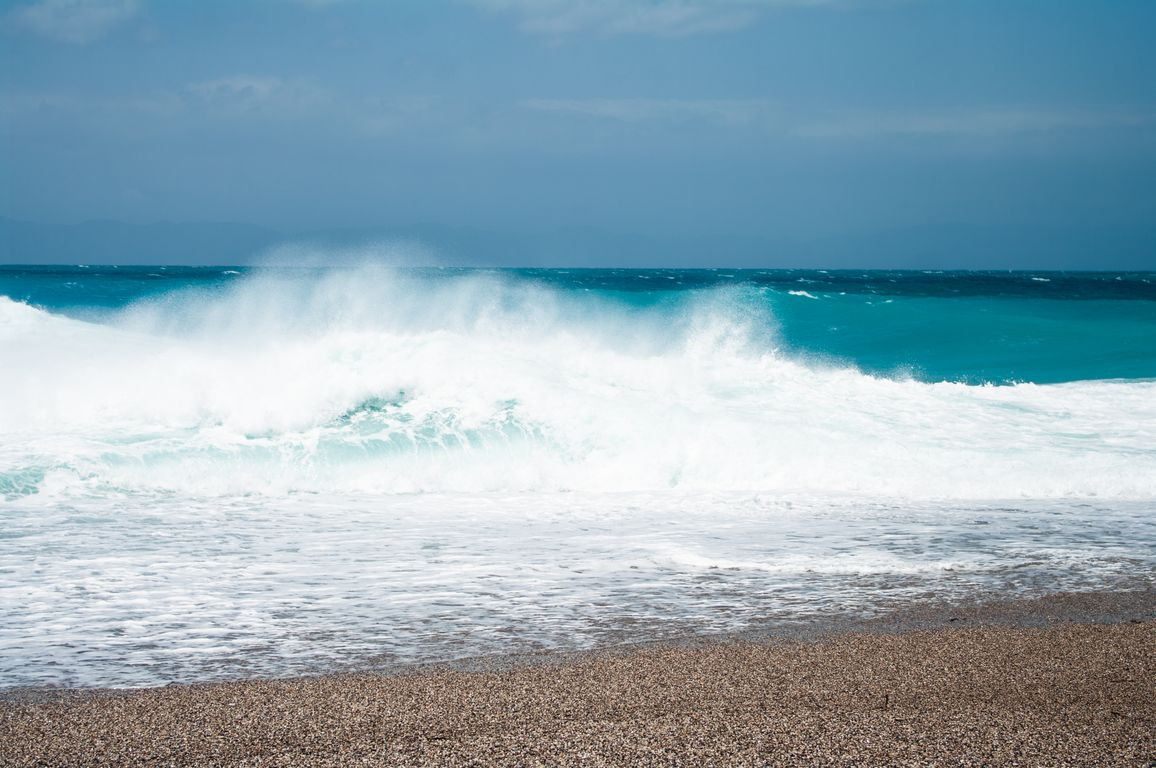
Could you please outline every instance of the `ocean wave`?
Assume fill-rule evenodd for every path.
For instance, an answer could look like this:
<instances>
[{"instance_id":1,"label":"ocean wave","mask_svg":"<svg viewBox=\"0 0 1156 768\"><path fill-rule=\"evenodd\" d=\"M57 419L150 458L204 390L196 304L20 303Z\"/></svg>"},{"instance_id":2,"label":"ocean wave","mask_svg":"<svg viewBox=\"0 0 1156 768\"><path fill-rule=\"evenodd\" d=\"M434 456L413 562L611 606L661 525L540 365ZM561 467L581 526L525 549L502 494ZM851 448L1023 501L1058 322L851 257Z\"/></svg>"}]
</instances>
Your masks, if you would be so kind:
<instances>
[{"instance_id":1,"label":"ocean wave","mask_svg":"<svg viewBox=\"0 0 1156 768\"><path fill-rule=\"evenodd\" d=\"M0 497L20 500L149 491L204 495L311 492L599 491L748 489L786 494L840 494L934 498L1077 497L1156 498L1156 382L1092 381L1055 385L978 386L877 376L785 352L763 287L741 286L623 296L585 291L563 291L538 281L487 274L415 275L368 267L343 272L247 275L219 291L185 290L142 301L92 324L0 297L0 349L6 369L0 380Z\"/></svg>"}]
</instances>

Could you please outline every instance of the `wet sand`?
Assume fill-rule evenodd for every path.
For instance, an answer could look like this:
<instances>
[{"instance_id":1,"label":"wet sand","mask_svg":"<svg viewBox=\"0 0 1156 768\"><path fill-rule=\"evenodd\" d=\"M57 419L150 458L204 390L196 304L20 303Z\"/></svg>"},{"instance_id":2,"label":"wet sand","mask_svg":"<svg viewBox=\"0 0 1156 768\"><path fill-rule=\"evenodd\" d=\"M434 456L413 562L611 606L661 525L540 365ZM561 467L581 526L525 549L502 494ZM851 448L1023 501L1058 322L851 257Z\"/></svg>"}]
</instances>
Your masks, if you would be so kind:
<instances>
[{"instance_id":1,"label":"wet sand","mask_svg":"<svg viewBox=\"0 0 1156 768\"><path fill-rule=\"evenodd\" d=\"M0 765L218 765L222 766L457 765L1150 765L1156 757L1156 609L1150 593L1063 595L1035 601L924 607L806 637L756 635L584 653L479 659L453 665L419 667L391 675L350 675L166 687L131 691L12 691L0 705Z\"/></svg>"}]
</instances>

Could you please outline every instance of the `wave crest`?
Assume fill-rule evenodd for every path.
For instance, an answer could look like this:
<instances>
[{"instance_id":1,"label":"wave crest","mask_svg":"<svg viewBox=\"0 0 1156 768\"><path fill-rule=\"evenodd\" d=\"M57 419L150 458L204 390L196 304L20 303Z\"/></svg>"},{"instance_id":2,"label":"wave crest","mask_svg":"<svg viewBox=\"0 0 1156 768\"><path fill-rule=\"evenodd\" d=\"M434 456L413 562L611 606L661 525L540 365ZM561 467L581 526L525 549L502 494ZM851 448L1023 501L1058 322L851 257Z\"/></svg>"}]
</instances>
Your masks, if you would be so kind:
<instances>
[{"instance_id":1,"label":"wave crest","mask_svg":"<svg viewBox=\"0 0 1156 768\"><path fill-rule=\"evenodd\" d=\"M1156 383L1092 382L1046 386L983 387L882 378L781 355L768 303L758 287L623 294L561 291L531 280L453 273L417 275L370 267L322 275L257 274L218 292L178 292L132 306L101 324L84 323L0 298L0 350L9 364L0 389L0 493L10 498L132 491L214 494L325 491L381 493L466 491L712 489L934 497L1156 496Z\"/></svg>"}]
</instances>

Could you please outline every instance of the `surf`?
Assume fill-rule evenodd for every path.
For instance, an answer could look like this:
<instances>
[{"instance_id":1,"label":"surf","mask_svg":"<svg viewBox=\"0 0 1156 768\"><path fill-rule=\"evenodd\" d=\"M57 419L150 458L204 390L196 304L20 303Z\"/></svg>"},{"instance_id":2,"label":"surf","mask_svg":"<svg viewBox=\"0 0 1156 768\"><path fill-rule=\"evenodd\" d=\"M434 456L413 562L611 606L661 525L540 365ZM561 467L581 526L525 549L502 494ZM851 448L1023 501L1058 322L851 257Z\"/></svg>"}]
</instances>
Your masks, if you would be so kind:
<instances>
[{"instance_id":1,"label":"surf","mask_svg":"<svg viewBox=\"0 0 1156 768\"><path fill-rule=\"evenodd\" d=\"M661 291L579 290L496 272L417 273L371 265L334 271L258 271L216 287L194 286L136 300L91 322L0 297L0 349L7 366L0 383L0 491L9 501L134 493L178 493L193 496L314 493L602 492L747 490L785 495L840 495L912 498L1156 498L1156 384L1147 379L991 386L872 373L786 344L776 312L783 297L753 283ZM791 300L815 306L823 301L786 295Z\"/></svg>"}]
</instances>

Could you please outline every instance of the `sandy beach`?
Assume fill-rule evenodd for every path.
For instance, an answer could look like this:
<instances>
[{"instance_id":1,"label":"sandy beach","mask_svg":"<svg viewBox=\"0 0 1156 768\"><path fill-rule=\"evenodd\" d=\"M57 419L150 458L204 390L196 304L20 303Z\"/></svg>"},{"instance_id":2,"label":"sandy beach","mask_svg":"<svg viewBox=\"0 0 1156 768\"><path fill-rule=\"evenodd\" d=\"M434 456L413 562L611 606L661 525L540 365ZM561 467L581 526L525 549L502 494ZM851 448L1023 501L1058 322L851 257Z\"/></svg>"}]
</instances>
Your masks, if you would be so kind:
<instances>
[{"instance_id":1,"label":"sandy beach","mask_svg":"<svg viewBox=\"0 0 1156 768\"><path fill-rule=\"evenodd\" d=\"M387 675L351 675L170 686L142 690L9 691L0 707L0 765L126 765L334 766L341 765L1151 765L1156 758L1156 625L1151 591L1119 594L1061 595L1042 600L920 608L814 637L755 636L702 639L673 646L640 646L587 653L476 659L452 665L418 667Z\"/></svg>"}]
</instances>

